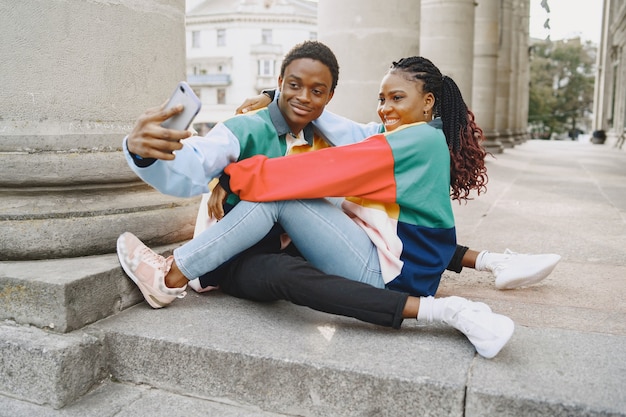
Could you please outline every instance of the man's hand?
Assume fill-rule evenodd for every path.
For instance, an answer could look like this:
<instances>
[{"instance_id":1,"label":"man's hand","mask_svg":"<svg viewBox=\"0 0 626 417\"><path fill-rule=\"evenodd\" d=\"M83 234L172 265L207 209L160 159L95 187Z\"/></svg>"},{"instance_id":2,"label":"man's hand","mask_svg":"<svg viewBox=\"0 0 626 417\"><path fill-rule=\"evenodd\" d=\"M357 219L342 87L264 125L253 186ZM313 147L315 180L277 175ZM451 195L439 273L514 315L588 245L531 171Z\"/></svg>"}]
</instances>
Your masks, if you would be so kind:
<instances>
[{"instance_id":1,"label":"man's hand","mask_svg":"<svg viewBox=\"0 0 626 417\"><path fill-rule=\"evenodd\" d=\"M236 114L241 114L246 113L250 111L266 107L271 103L271 99L267 95L263 94L258 94L260 95L245 99L243 103L236 110Z\"/></svg>"},{"instance_id":2,"label":"man's hand","mask_svg":"<svg viewBox=\"0 0 626 417\"><path fill-rule=\"evenodd\" d=\"M165 103L159 107L150 108L138 118L133 129L129 135L127 141L128 150L133 153L143 158L152 158L166 160L172 160L175 158L174 151L182 149L181 140L189 137L192 133L188 131L184 131L168 129L161 127L160 124L167 119L183 110L183 106L179 105L169 110L164 110Z\"/></svg>"},{"instance_id":3,"label":"man's hand","mask_svg":"<svg viewBox=\"0 0 626 417\"><path fill-rule=\"evenodd\" d=\"M227 192L218 184L212 189L209 200L207 204L208 211L209 217L213 217L217 220L221 220L224 216L223 204L227 196Z\"/></svg>"}]
</instances>

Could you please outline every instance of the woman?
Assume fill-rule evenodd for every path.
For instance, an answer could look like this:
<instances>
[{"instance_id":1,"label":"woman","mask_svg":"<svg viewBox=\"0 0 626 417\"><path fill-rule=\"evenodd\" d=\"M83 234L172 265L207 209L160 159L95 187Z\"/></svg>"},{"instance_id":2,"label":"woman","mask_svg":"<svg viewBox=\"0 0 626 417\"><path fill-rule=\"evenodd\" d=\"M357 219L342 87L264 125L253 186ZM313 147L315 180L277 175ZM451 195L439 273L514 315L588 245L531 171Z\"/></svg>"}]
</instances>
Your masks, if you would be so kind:
<instances>
[{"instance_id":1,"label":"woman","mask_svg":"<svg viewBox=\"0 0 626 417\"><path fill-rule=\"evenodd\" d=\"M357 144L322 150L305 155L267 160L263 157L254 157L229 166L226 171L231 177L230 187L243 198L271 202L265 203L240 202L226 218L177 250L173 259L160 259L131 234L123 234L118 241L118 253L124 269L139 286L148 301L156 294L170 296L169 303L182 292L188 280L214 268L259 240L277 222L281 224L305 258L325 273L343 276L381 288L385 287L412 294L407 303L416 306L418 320L445 322L463 332L483 357L494 357L512 335L514 324L506 317L495 314L483 303L476 303L457 297L433 299L441 274L455 251L456 241L450 198L450 186L454 197L464 200L472 189L481 189L485 183L484 153L478 144L481 134L465 104L455 83L425 58L411 57L394 63L382 81L378 111L387 131ZM352 195L343 205L344 212L327 201L313 198ZM144 277L142 269L163 269L164 276L157 280L151 274ZM315 221L302 222L302 211L318 216ZM294 180L293 172L305 172Z\"/></svg>"}]
</instances>

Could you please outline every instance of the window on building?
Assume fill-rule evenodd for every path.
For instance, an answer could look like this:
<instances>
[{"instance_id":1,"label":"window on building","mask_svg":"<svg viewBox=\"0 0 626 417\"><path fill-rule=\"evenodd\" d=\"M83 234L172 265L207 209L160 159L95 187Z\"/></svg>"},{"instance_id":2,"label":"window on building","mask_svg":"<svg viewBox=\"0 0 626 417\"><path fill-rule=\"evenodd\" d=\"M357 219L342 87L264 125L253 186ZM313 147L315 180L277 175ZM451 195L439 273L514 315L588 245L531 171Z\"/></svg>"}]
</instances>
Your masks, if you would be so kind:
<instances>
[{"instance_id":1,"label":"window on building","mask_svg":"<svg viewBox=\"0 0 626 417\"><path fill-rule=\"evenodd\" d=\"M217 46L226 46L226 30L224 29L218 29L217 32Z\"/></svg>"},{"instance_id":2,"label":"window on building","mask_svg":"<svg viewBox=\"0 0 626 417\"><path fill-rule=\"evenodd\" d=\"M226 104L226 89L224 88L218 88L217 91L217 104Z\"/></svg>"},{"instance_id":3,"label":"window on building","mask_svg":"<svg viewBox=\"0 0 626 417\"><path fill-rule=\"evenodd\" d=\"M201 47L200 42L200 31L192 31L191 36L192 34L192 48L199 48Z\"/></svg>"},{"instance_id":4,"label":"window on building","mask_svg":"<svg viewBox=\"0 0 626 417\"><path fill-rule=\"evenodd\" d=\"M272 39L272 30L270 29L262 29L262 44L272 44L273 40Z\"/></svg>"},{"instance_id":5,"label":"window on building","mask_svg":"<svg viewBox=\"0 0 626 417\"><path fill-rule=\"evenodd\" d=\"M274 76L274 60L264 59L262 59L258 61L259 65L258 66L258 75L261 76Z\"/></svg>"}]
</instances>

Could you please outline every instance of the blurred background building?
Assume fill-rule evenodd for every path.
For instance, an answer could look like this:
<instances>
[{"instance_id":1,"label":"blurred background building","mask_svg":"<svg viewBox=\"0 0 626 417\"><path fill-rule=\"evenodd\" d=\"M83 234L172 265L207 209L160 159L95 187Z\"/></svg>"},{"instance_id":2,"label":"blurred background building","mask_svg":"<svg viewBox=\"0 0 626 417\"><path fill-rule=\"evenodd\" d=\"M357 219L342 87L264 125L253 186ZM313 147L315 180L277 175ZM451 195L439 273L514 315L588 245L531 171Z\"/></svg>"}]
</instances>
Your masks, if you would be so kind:
<instances>
[{"instance_id":1,"label":"blurred background building","mask_svg":"<svg viewBox=\"0 0 626 417\"><path fill-rule=\"evenodd\" d=\"M284 0L280 1L264 0L219 0L203 1L187 1L186 32L187 80L203 103L202 110L195 120L195 129L199 129L205 124L211 125L233 115L236 109L245 98L256 94L262 90L276 87L282 58L295 44L304 40L317 38L317 3L305 0Z\"/></svg>"}]
</instances>

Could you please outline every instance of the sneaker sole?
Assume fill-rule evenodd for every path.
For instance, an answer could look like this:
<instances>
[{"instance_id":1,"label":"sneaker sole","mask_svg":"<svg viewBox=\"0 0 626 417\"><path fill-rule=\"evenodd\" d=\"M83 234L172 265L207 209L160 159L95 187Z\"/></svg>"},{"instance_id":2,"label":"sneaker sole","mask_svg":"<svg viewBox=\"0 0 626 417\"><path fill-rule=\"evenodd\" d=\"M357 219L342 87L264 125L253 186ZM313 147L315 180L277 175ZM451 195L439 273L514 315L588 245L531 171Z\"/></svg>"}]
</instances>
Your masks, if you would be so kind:
<instances>
[{"instance_id":1,"label":"sneaker sole","mask_svg":"<svg viewBox=\"0 0 626 417\"><path fill-rule=\"evenodd\" d=\"M541 281L547 277L554 269L562 257L558 256L553 264L546 267L534 274L534 275L507 281L506 283L500 284L496 281L495 285L497 290L506 290L515 289L520 287L532 285L537 283Z\"/></svg>"},{"instance_id":2,"label":"sneaker sole","mask_svg":"<svg viewBox=\"0 0 626 417\"><path fill-rule=\"evenodd\" d=\"M120 236L117 241L117 253L118 259L123 270L127 274L140 290L146 301L152 308L156 309L163 308L171 303L164 303L162 302L152 295L148 288L145 287L139 280L131 270L126 267L126 263L123 259L122 253L125 253L123 246L122 237Z\"/></svg>"}]
</instances>

